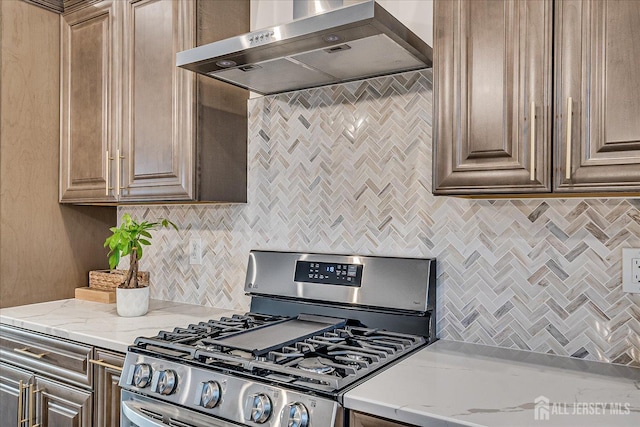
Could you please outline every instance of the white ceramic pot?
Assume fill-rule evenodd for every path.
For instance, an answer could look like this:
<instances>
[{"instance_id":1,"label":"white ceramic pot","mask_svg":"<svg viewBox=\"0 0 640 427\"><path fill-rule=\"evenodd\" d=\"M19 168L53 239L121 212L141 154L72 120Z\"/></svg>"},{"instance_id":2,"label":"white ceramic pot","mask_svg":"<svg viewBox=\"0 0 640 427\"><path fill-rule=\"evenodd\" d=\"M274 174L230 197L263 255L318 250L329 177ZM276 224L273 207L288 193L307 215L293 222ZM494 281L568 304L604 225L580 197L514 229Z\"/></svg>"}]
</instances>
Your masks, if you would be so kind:
<instances>
[{"instance_id":1,"label":"white ceramic pot","mask_svg":"<svg viewBox=\"0 0 640 427\"><path fill-rule=\"evenodd\" d=\"M122 317L131 317L142 316L147 313L149 304L149 286L134 288L116 288L116 303L118 315Z\"/></svg>"}]
</instances>

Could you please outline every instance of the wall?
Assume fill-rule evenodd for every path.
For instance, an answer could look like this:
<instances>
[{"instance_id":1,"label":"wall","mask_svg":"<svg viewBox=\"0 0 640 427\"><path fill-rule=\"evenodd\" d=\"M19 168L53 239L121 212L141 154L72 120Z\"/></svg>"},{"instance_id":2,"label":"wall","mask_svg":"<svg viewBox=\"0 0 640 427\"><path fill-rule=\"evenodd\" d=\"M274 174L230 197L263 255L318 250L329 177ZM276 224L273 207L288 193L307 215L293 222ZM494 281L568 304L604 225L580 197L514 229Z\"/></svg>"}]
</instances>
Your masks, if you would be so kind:
<instances>
[{"instance_id":1,"label":"wall","mask_svg":"<svg viewBox=\"0 0 640 427\"><path fill-rule=\"evenodd\" d=\"M58 202L59 143L60 139L59 93L60 19L58 15L22 1L0 1L1 80L0 87L0 308L56 299L73 297L75 287L87 286L89 269L108 267L102 243L108 234L108 228L116 222L116 209L61 206Z\"/></svg>"},{"instance_id":2,"label":"wall","mask_svg":"<svg viewBox=\"0 0 640 427\"><path fill-rule=\"evenodd\" d=\"M132 212L135 217L152 220L164 215L177 223L181 232L159 230L141 265L152 272L152 296L162 299L246 310L249 302L242 292L249 249L290 250L403 256L438 257L437 303L438 337L503 346L640 366L640 296L621 293L621 247L640 247L640 199L471 200L432 196L431 191L431 135L432 93L431 70L250 100L248 203L244 205L121 207L120 212ZM189 266L187 248L189 238L197 236L203 238L203 266Z\"/></svg>"}]
</instances>

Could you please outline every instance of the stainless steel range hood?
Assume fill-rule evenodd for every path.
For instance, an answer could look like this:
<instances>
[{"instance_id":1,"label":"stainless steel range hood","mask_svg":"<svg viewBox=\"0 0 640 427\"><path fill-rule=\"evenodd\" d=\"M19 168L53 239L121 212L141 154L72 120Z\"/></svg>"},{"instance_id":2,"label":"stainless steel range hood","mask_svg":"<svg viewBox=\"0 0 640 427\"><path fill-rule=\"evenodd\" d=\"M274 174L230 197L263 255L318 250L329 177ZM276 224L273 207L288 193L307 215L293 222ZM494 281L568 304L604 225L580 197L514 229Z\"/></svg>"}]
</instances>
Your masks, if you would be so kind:
<instances>
[{"instance_id":1,"label":"stainless steel range hood","mask_svg":"<svg viewBox=\"0 0 640 427\"><path fill-rule=\"evenodd\" d=\"M266 95L338 83L405 71L432 67L432 49L399 21L373 0L349 5L273 27L266 28L177 53L177 65L184 68Z\"/></svg>"}]
</instances>

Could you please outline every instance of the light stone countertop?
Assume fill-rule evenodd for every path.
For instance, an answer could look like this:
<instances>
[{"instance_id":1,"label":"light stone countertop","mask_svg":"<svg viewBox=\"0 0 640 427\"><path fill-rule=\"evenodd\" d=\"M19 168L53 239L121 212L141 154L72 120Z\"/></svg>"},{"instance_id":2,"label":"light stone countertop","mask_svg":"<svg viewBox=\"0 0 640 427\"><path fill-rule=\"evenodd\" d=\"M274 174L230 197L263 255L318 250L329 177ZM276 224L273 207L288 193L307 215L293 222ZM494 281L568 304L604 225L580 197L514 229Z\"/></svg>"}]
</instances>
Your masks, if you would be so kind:
<instances>
[{"instance_id":1,"label":"light stone countertop","mask_svg":"<svg viewBox=\"0 0 640 427\"><path fill-rule=\"evenodd\" d=\"M640 369L529 352L441 340L393 366L346 393L343 403L347 408L419 426L507 426L511 427L606 426L640 426ZM115 305L69 299L0 309L0 323L5 324L122 352L140 336L154 336L160 331L240 312L179 303L151 300L148 315L136 318L122 318L117 315ZM535 400L539 397L548 398L549 420L535 420L536 407ZM539 414L544 412L545 403L538 403ZM620 414L612 414L612 404Z\"/></svg>"},{"instance_id":2,"label":"light stone countertop","mask_svg":"<svg viewBox=\"0 0 640 427\"><path fill-rule=\"evenodd\" d=\"M419 426L506 426L511 427L534 426L538 427L577 426L583 427L640 426L640 369L610 364L544 354L450 341L438 341L349 391L344 398L344 407ZM539 421L535 419L537 397L550 400L547 406L542 399L538 404ZM548 407L549 420L541 419Z\"/></svg>"},{"instance_id":3,"label":"light stone countertop","mask_svg":"<svg viewBox=\"0 0 640 427\"><path fill-rule=\"evenodd\" d=\"M172 330L176 327L184 327L191 323L196 323L239 312L208 307L155 300L150 300L149 311L145 316L130 318L117 316L115 304L106 304L73 299L62 300L0 309L0 323L10 325L120 352L125 352L138 336L155 336L161 330Z\"/></svg>"}]
</instances>

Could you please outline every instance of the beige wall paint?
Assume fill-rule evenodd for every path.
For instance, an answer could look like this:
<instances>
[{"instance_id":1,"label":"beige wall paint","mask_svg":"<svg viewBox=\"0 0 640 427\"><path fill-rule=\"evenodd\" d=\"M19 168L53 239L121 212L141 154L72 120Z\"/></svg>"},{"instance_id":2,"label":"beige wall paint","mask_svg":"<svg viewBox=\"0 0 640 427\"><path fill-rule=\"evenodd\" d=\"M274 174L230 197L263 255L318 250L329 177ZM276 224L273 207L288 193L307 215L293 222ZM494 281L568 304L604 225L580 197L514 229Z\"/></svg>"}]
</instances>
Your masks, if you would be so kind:
<instances>
[{"instance_id":1,"label":"beige wall paint","mask_svg":"<svg viewBox=\"0 0 640 427\"><path fill-rule=\"evenodd\" d=\"M0 104L0 307L5 307L50 300L73 297L74 288L87 285L88 270L108 267L102 243L108 234L108 228L116 223L116 213L114 208L62 206L58 202L59 143L59 60L60 56L59 31L59 15L24 2L17 1L0 1L1 43Z\"/></svg>"}]
</instances>

